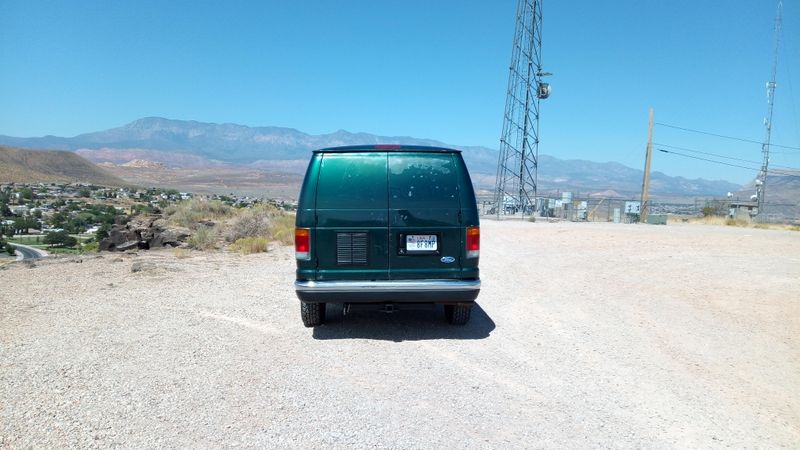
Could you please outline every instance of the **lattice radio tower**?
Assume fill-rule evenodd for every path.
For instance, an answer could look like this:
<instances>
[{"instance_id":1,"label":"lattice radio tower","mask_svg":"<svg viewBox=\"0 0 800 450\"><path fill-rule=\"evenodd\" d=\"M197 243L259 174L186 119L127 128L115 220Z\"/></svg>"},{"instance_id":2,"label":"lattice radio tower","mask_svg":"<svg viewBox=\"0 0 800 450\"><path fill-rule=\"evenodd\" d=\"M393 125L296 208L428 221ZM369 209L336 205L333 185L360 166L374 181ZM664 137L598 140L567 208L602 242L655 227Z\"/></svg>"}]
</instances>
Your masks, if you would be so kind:
<instances>
[{"instance_id":1,"label":"lattice radio tower","mask_svg":"<svg viewBox=\"0 0 800 450\"><path fill-rule=\"evenodd\" d=\"M765 199L765 191L768 172L771 135L773 113L774 97L776 85L776 80L782 13L782 1L778 2L774 29L775 39L774 55L771 80L767 84L768 111L764 120L765 128L765 139L762 145L762 165L755 182L757 191L757 206L756 215L760 215L763 211Z\"/></svg>"},{"instance_id":2,"label":"lattice radio tower","mask_svg":"<svg viewBox=\"0 0 800 450\"><path fill-rule=\"evenodd\" d=\"M542 0L519 0L517 10L502 135L500 141L500 150L494 200L494 207L497 215L510 214L533 215L536 203L539 135L539 102L550 95L550 86L542 81L542 77L551 74L542 72L541 56L542 30Z\"/></svg>"}]
</instances>

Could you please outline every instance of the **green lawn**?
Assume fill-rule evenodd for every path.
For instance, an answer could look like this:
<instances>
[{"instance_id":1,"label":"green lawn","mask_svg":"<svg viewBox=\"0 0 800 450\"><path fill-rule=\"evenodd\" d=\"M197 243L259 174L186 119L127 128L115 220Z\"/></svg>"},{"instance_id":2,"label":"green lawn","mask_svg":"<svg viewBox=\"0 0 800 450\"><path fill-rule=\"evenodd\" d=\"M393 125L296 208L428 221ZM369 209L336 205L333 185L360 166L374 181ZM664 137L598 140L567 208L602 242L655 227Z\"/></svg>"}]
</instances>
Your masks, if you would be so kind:
<instances>
[{"instance_id":1,"label":"green lawn","mask_svg":"<svg viewBox=\"0 0 800 450\"><path fill-rule=\"evenodd\" d=\"M52 254L77 254L82 252L81 250L74 248L67 248L51 247L41 242L44 240L44 235L16 235L11 238L6 238L7 242L25 245L44 250ZM82 234L78 235L70 235L78 239L79 242L85 244L91 241L95 237L92 235L87 235Z\"/></svg>"},{"instance_id":2,"label":"green lawn","mask_svg":"<svg viewBox=\"0 0 800 450\"><path fill-rule=\"evenodd\" d=\"M39 236L16 235L10 238L6 238L6 241L13 243L27 245L34 247L44 247L46 246L40 242L44 239L44 236ZM39 241L37 243L37 236Z\"/></svg>"}]
</instances>

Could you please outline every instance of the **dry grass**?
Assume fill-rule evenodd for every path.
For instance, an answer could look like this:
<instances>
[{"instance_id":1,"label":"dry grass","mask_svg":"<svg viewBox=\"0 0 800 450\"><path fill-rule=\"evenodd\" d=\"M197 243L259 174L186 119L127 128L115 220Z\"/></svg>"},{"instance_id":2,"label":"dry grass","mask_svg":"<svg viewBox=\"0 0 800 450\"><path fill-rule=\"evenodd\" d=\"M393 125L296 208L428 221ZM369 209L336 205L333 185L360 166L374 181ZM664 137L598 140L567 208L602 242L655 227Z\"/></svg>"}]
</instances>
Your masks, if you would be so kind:
<instances>
[{"instance_id":1,"label":"dry grass","mask_svg":"<svg viewBox=\"0 0 800 450\"><path fill-rule=\"evenodd\" d=\"M269 205L258 205L251 208L237 209L218 201L211 201L200 199L192 199L168 207L164 213L164 218L168 224L184 227L195 231L187 242L192 249L207 250L217 248L218 241L223 240L232 245L241 242L240 246L246 243L243 239L254 238L253 243L260 239L267 243L272 240L284 245L293 245L295 216ZM247 253L266 251L256 249ZM237 248L234 251L246 252Z\"/></svg>"},{"instance_id":2,"label":"dry grass","mask_svg":"<svg viewBox=\"0 0 800 450\"><path fill-rule=\"evenodd\" d=\"M191 199L168 207L164 212L165 219L171 224L192 229L196 228L201 222L208 221L218 221L230 218L235 212L234 208L219 201L211 201L203 199Z\"/></svg>"},{"instance_id":3,"label":"dry grass","mask_svg":"<svg viewBox=\"0 0 800 450\"><path fill-rule=\"evenodd\" d=\"M273 219L271 234L273 239L284 245L292 245L294 241L295 216L290 214L283 213Z\"/></svg>"},{"instance_id":4,"label":"dry grass","mask_svg":"<svg viewBox=\"0 0 800 450\"><path fill-rule=\"evenodd\" d=\"M729 218L725 220L725 225L729 226L742 227L755 227L756 224L749 220Z\"/></svg>"},{"instance_id":5,"label":"dry grass","mask_svg":"<svg viewBox=\"0 0 800 450\"><path fill-rule=\"evenodd\" d=\"M188 239L188 243L190 247L199 250L210 250L216 248L217 236L217 232L215 228L210 227L203 225L199 225L194 232Z\"/></svg>"},{"instance_id":6,"label":"dry grass","mask_svg":"<svg viewBox=\"0 0 800 450\"><path fill-rule=\"evenodd\" d=\"M99 243L95 242L89 242L91 243L82 244L81 249L83 252L90 253L98 252L99 250Z\"/></svg>"},{"instance_id":7,"label":"dry grass","mask_svg":"<svg viewBox=\"0 0 800 450\"><path fill-rule=\"evenodd\" d=\"M773 230L777 230L800 231L800 226L785 224L762 223L753 221L748 218L744 219L739 218L734 219L718 216L707 216L703 217L690 218L687 222L694 224L728 226L747 228Z\"/></svg>"},{"instance_id":8,"label":"dry grass","mask_svg":"<svg viewBox=\"0 0 800 450\"><path fill-rule=\"evenodd\" d=\"M281 213L277 209L264 205L260 205L252 208L237 211L237 213L226 225L223 234L226 241L233 242L246 237L264 237L270 235L273 218Z\"/></svg>"},{"instance_id":9,"label":"dry grass","mask_svg":"<svg viewBox=\"0 0 800 450\"><path fill-rule=\"evenodd\" d=\"M237 240L228 247L233 251L238 252L245 255L250 254L267 252L269 242L267 238L263 237L245 237Z\"/></svg>"},{"instance_id":10,"label":"dry grass","mask_svg":"<svg viewBox=\"0 0 800 450\"><path fill-rule=\"evenodd\" d=\"M728 224L727 222L729 219L725 217L719 216L705 216L699 217L689 218L688 222L693 224L712 225L724 226Z\"/></svg>"}]
</instances>

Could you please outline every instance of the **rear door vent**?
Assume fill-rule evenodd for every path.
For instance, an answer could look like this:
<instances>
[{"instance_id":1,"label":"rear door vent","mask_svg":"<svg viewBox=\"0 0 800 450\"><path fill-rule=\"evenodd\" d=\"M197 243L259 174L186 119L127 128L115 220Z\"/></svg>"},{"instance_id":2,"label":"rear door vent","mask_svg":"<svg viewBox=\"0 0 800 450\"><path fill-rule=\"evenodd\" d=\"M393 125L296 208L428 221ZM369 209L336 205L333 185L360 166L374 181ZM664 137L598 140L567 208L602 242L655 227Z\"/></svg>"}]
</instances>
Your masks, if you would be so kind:
<instances>
[{"instance_id":1,"label":"rear door vent","mask_svg":"<svg viewBox=\"0 0 800 450\"><path fill-rule=\"evenodd\" d=\"M337 235L337 265L367 265L368 235L366 232L339 232Z\"/></svg>"}]
</instances>

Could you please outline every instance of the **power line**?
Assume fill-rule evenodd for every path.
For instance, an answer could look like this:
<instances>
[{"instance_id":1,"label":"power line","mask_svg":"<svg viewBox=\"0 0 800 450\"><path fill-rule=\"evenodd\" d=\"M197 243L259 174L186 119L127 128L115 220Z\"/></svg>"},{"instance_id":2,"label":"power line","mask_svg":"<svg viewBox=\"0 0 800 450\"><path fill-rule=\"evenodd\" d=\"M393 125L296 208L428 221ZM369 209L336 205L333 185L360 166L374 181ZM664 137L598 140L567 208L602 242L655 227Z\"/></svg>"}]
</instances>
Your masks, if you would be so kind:
<instances>
[{"instance_id":1,"label":"power line","mask_svg":"<svg viewBox=\"0 0 800 450\"><path fill-rule=\"evenodd\" d=\"M656 123L656 125L680 130L690 132L713 136L737 141L761 145L764 143L757 141L743 138L735 137L713 133L704 131L681 127L673 125L661 123ZM789 146L776 144L770 144L770 147L776 147L794 150L800 150L800 147Z\"/></svg>"},{"instance_id":2,"label":"power line","mask_svg":"<svg viewBox=\"0 0 800 450\"><path fill-rule=\"evenodd\" d=\"M679 147L661 143L653 143L656 145L663 147L691 152L730 160L738 161L755 164L760 164L760 162L758 161L749 160L738 158L717 154L684 147ZM800 171L800 169L791 167L781 166L772 166L775 167L791 171Z\"/></svg>"},{"instance_id":3,"label":"power line","mask_svg":"<svg viewBox=\"0 0 800 450\"><path fill-rule=\"evenodd\" d=\"M680 156L689 158L713 163L723 165L750 170L757 172L761 169L752 167L728 163L724 162L695 156L663 149L657 149L661 152ZM768 170L768 174L781 175L796 176L800 174L800 173L796 172L781 171L775 170Z\"/></svg>"},{"instance_id":4,"label":"power line","mask_svg":"<svg viewBox=\"0 0 800 450\"><path fill-rule=\"evenodd\" d=\"M671 148L674 149L687 151L716 157L744 162L756 164L761 163L758 161L748 160L732 157L716 154L688 148L669 145L661 143L654 143L654 145Z\"/></svg>"}]
</instances>

